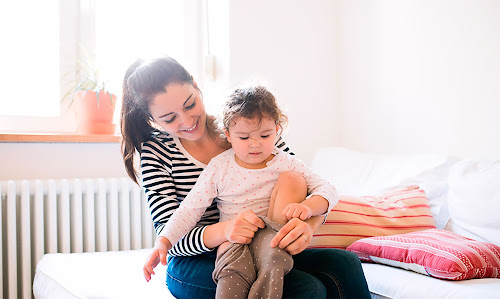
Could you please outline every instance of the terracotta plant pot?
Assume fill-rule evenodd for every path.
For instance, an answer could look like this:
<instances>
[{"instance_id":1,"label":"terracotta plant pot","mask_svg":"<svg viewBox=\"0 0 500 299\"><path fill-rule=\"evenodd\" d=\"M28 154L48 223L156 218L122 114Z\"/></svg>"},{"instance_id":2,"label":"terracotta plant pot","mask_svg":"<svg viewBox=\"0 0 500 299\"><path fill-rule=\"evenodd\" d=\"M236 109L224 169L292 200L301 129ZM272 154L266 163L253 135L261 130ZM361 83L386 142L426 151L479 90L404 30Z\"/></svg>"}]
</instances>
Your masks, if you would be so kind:
<instances>
[{"instance_id":1,"label":"terracotta plant pot","mask_svg":"<svg viewBox=\"0 0 500 299\"><path fill-rule=\"evenodd\" d=\"M116 96L103 91L99 91L99 100L97 100L97 94L93 91L78 91L75 95L77 126L77 132L81 134L114 134L115 130L115 126L113 123L113 118L115 106Z\"/></svg>"}]
</instances>

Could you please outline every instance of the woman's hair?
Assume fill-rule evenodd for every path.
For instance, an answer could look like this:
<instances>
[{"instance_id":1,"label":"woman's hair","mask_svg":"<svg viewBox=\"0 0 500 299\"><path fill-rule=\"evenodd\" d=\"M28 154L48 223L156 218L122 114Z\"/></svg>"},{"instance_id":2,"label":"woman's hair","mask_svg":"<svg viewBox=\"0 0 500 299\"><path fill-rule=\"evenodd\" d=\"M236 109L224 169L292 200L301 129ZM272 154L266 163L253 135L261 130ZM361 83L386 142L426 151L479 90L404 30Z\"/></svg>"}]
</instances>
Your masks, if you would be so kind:
<instances>
[{"instance_id":1,"label":"woman's hair","mask_svg":"<svg viewBox=\"0 0 500 299\"><path fill-rule=\"evenodd\" d=\"M120 123L122 138L122 153L125 165L126 171L133 181L137 183L137 173L134 167L134 157L135 151L140 153L142 143L151 139L153 132L156 128L153 124L153 119L149 111L149 104L156 95L166 92L165 87L173 83L186 84L190 84L199 90L192 77L187 70L174 59L167 56L162 56L149 61L145 61L140 59L134 62L127 70L123 82L123 98Z\"/></svg>"},{"instance_id":2,"label":"woman's hair","mask_svg":"<svg viewBox=\"0 0 500 299\"><path fill-rule=\"evenodd\" d=\"M278 125L281 133L286 125L287 121L287 117L282 113L276 102L274 95L262 86L254 86L250 87L239 88L232 92L225 104L223 109L222 124L227 132L232 121L239 117L243 117L249 119L257 118L260 124L262 118L269 118L275 121L276 125Z\"/></svg>"}]
</instances>

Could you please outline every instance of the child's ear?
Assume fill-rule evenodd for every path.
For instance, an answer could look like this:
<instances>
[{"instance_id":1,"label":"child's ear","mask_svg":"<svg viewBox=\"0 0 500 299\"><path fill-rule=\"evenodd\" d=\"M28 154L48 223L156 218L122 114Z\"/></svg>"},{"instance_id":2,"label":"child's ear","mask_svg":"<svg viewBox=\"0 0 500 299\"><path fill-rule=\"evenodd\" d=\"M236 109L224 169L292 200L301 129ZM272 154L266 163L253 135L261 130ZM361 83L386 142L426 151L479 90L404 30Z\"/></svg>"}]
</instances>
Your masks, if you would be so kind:
<instances>
[{"instance_id":1,"label":"child's ear","mask_svg":"<svg viewBox=\"0 0 500 299\"><path fill-rule=\"evenodd\" d=\"M228 131L226 130L228 129L223 129L225 135L228 142L231 143L231 139Z\"/></svg>"}]
</instances>

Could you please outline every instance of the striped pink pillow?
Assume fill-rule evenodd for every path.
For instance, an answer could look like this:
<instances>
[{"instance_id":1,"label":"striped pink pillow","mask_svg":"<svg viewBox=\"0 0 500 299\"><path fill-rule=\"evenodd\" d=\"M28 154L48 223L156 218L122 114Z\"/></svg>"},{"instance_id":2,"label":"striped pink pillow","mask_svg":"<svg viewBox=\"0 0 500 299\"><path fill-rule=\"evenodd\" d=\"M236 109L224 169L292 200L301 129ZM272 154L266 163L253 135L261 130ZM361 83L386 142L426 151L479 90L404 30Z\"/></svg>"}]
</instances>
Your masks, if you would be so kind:
<instances>
[{"instance_id":1,"label":"striped pink pillow","mask_svg":"<svg viewBox=\"0 0 500 299\"><path fill-rule=\"evenodd\" d=\"M312 238L310 248L335 248L344 249L355 241L367 237L392 235L428 229L436 227L430 210L425 192L417 186L408 186L377 196L354 197L341 195L338 203L334 206L329 214L325 223L320 227Z\"/></svg>"},{"instance_id":2,"label":"striped pink pillow","mask_svg":"<svg viewBox=\"0 0 500 299\"><path fill-rule=\"evenodd\" d=\"M500 247L489 243L476 241L445 230L431 229L423 231L391 236L367 238L355 242L346 249L353 252L363 261L372 261L378 263L391 265L442 279L453 280L462 280L476 278L500 278Z\"/></svg>"}]
</instances>

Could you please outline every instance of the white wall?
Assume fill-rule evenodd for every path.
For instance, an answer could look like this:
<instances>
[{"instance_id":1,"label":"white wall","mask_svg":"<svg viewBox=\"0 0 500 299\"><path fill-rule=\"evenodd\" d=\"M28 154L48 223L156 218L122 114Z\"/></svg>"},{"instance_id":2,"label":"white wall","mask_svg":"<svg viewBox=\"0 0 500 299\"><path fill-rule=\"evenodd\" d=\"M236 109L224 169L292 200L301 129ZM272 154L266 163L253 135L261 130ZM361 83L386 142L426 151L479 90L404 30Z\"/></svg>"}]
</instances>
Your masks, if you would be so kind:
<instances>
[{"instance_id":1,"label":"white wall","mask_svg":"<svg viewBox=\"0 0 500 299\"><path fill-rule=\"evenodd\" d=\"M119 177L126 177L127 175L121 158L120 147L118 143L0 143L0 180L15 179L42 179L76 178Z\"/></svg>"},{"instance_id":2,"label":"white wall","mask_svg":"<svg viewBox=\"0 0 500 299\"><path fill-rule=\"evenodd\" d=\"M307 163L311 161L314 153L319 147L336 143L338 139L338 99L336 39L336 2L330 0L300 1L276 0L271 1L263 0L248 1L244 0L232 0L213 11L211 36L212 44L212 52L217 58L217 84L224 86L226 95L230 88L249 81L265 84L276 97L279 104L289 118L289 124L285 134L286 140L297 154ZM218 89L218 93L209 94L205 92L207 100L216 107L220 107L225 95ZM209 6L221 5L221 1L209 1Z\"/></svg>"},{"instance_id":3,"label":"white wall","mask_svg":"<svg viewBox=\"0 0 500 299\"><path fill-rule=\"evenodd\" d=\"M500 152L500 71L500 2L493 0L465 1L443 0L376 0L252 1L236 0L223 5L229 8L220 19L228 25L219 32L217 44L221 49L218 68L223 76L222 85L233 86L247 79L257 79L267 83L291 118L286 140L307 163L319 146L338 145L365 151L385 153L444 153L457 156L490 155ZM219 101L223 101L223 96L215 96Z\"/></svg>"},{"instance_id":4,"label":"white wall","mask_svg":"<svg viewBox=\"0 0 500 299\"><path fill-rule=\"evenodd\" d=\"M234 0L210 0L209 4L222 14L211 29L219 31L211 35L215 43L211 53L216 55L220 82L204 81L206 98L215 108L225 99L221 96L210 97L214 85L221 84L213 94L220 94L223 89L248 79L259 79L267 82L290 118L286 139L303 160L309 164L315 151L322 146L339 145L359 150L390 153L439 152L461 156L498 154L500 148L500 1L492 0L411 0L406 1L390 0L290 0L256 1ZM13 178L96 176L125 176L118 144L62 144L0 143L0 179Z\"/></svg>"},{"instance_id":5,"label":"white wall","mask_svg":"<svg viewBox=\"0 0 500 299\"><path fill-rule=\"evenodd\" d=\"M461 156L499 154L500 147L500 0L474 0L461 1L447 0L417 0L355 1L341 0L339 7L340 106L336 108L342 111L340 134L341 145L360 150L390 153L438 152Z\"/></svg>"},{"instance_id":6,"label":"white wall","mask_svg":"<svg viewBox=\"0 0 500 299\"><path fill-rule=\"evenodd\" d=\"M269 82L269 87L289 118L289 125L285 136L293 150L307 163L311 161L314 153L319 147L336 143L338 139L338 104L337 100L338 88L336 57L336 18L335 1L327 0L304 1L274 0L242 1L231 1L230 30L230 65L231 83L236 84L250 78L258 78Z\"/></svg>"}]
</instances>

